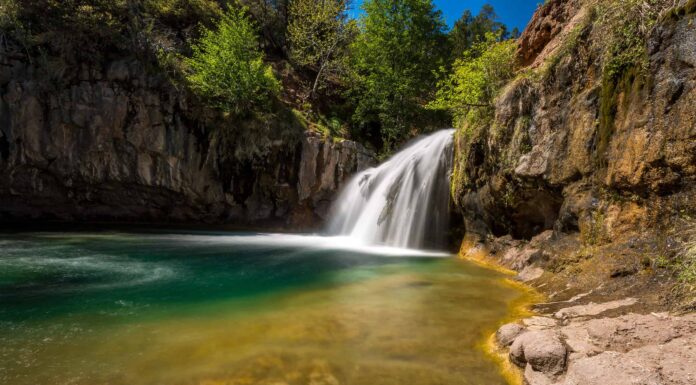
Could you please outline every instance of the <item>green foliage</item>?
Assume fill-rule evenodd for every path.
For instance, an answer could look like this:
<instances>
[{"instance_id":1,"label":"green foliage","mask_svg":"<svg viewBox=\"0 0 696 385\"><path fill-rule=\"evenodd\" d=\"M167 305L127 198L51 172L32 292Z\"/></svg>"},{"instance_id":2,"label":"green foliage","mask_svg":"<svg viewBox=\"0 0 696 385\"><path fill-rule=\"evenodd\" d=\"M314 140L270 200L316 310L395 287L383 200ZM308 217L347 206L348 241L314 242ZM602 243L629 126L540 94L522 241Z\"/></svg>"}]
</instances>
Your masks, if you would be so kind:
<instances>
[{"instance_id":1,"label":"green foliage","mask_svg":"<svg viewBox=\"0 0 696 385\"><path fill-rule=\"evenodd\" d=\"M152 58L155 52L163 47L171 46L171 29L178 30L189 28L200 22L207 23L219 14L220 8L215 0L22 0L21 7L14 7L15 11L8 13L2 12L2 19L12 19L14 26L9 37L25 47L30 60L43 56L51 56L71 67L86 61L98 61L105 55L117 52L126 52L142 58ZM17 0L0 0L0 6L12 10L12 3L17 4Z\"/></svg>"},{"instance_id":2,"label":"green foliage","mask_svg":"<svg viewBox=\"0 0 696 385\"><path fill-rule=\"evenodd\" d=\"M353 120L360 128L367 129L371 126L379 126L384 145L387 149L392 148L401 141L408 137L423 112L423 106L435 84L435 70L444 64L445 53L443 48L446 37L444 30L445 26L440 12L436 11L431 0L367 0L363 6L365 14L360 21L361 33L352 46L352 68L354 72L353 88L350 95L356 107Z\"/></svg>"},{"instance_id":3,"label":"green foliage","mask_svg":"<svg viewBox=\"0 0 696 385\"><path fill-rule=\"evenodd\" d=\"M600 168L606 164L605 154L614 131L615 118L618 110L618 100L620 94L629 92L635 87L640 88L645 84L649 75L649 61L647 49L647 39L650 32L660 17L670 6L662 0L603 0L598 3L595 11L597 15L596 33L606 36L606 41L603 41L602 64L602 87L600 97L600 113L597 129L597 136L595 148L595 161Z\"/></svg>"},{"instance_id":4,"label":"green foliage","mask_svg":"<svg viewBox=\"0 0 696 385\"><path fill-rule=\"evenodd\" d=\"M478 15L474 16L470 10L466 10L458 20L454 24L449 33L449 38L451 42L452 46L453 59L459 59L463 53L468 51L478 43L486 40L486 35L492 32L498 34L501 40L506 40L509 36L506 26L497 20L498 18L493 7L489 4L485 4L480 10Z\"/></svg>"},{"instance_id":5,"label":"green foliage","mask_svg":"<svg viewBox=\"0 0 696 385\"><path fill-rule=\"evenodd\" d=\"M179 24L188 24L203 21L217 17L220 13L220 9L217 2L213 0L144 0L142 3L144 12L154 18L170 25Z\"/></svg>"},{"instance_id":6,"label":"green foliage","mask_svg":"<svg viewBox=\"0 0 696 385\"><path fill-rule=\"evenodd\" d=\"M648 34L657 21L660 14L668 7L664 0L601 0L597 7L599 32L606 33L607 41L604 42L605 50L604 54L603 67L604 74L610 78L617 79L629 68L637 68L646 73L649 67L646 42Z\"/></svg>"},{"instance_id":7,"label":"green foliage","mask_svg":"<svg viewBox=\"0 0 696 385\"><path fill-rule=\"evenodd\" d=\"M316 74L311 89L310 96L314 98L319 90L326 86L328 78L344 76L347 68L347 62L348 46L357 33L357 27L354 21L348 20L345 0L326 0L322 1L308 0L295 0L290 5L290 20L287 31L290 48L290 58L295 64L312 69Z\"/></svg>"},{"instance_id":8,"label":"green foliage","mask_svg":"<svg viewBox=\"0 0 696 385\"><path fill-rule=\"evenodd\" d=\"M318 114L314 118L315 123L312 124L312 128L317 131L321 132L325 137L329 137L335 139L341 139L346 137L346 124L339 118L334 116L328 117L322 114Z\"/></svg>"},{"instance_id":9,"label":"green foliage","mask_svg":"<svg viewBox=\"0 0 696 385\"><path fill-rule=\"evenodd\" d=\"M261 42L265 50L280 55L286 55L288 46L287 37L287 28L289 20L289 12L290 6L293 0L234 0L235 5L246 7L251 17L256 23L260 32Z\"/></svg>"},{"instance_id":10,"label":"green foliage","mask_svg":"<svg viewBox=\"0 0 696 385\"><path fill-rule=\"evenodd\" d=\"M212 29L204 29L201 38L193 46L193 56L185 60L190 70L187 79L192 90L211 104L222 111L236 115L246 115L256 109L266 109L273 98L279 92L280 84L273 74L271 67L263 62L263 55L258 46L256 31L243 9L235 10L233 9L224 14Z\"/></svg>"},{"instance_id":11,"label":"green foliage","mask_svg":"<svg viewBox=\"0 0 696 385\"><path fill-rule=\"evenodd\" d=\"M17 4L16 0L0 0L0 33L5 33L5 32L15 28L18 24L19 5Z\"/></svg>"},{"instance_id":12,"label":"green foliage","mask_svg":"<svg viewBox=\"0 0 696 385\"><path fill-rule=\"evenodd\" d=\"M494 112L494 102L502 88L514 77L516 42L512 40L500 40L500 33L488 32L483 40L476 43L454 62L451 74L439 82L435 98L428 104L428 108L449 111L453 118L453 125L458 128L455 137L456 153L451 184L451 195L456 200L466 188L472 184L467 171L471 150L489 131Z\"/></svg>"},{"instance_id":13,"label":"green foliage","mask_svg":"<svg viewBox=\"0 0 696 385\"><path fill-rule=\"evenodd\" d=\"M451 75L439 83L436 98L427 106L434 109L445 109L451 111L456 127L463 127L472 110L476 110L477 118L492 116L494 100L502 88L506 84L514 77L516 44L513 40L499 41L499 34L488 32L484 40L475 44L464 53L463 57L455 61Z\"/></svg>"}]
</instances>

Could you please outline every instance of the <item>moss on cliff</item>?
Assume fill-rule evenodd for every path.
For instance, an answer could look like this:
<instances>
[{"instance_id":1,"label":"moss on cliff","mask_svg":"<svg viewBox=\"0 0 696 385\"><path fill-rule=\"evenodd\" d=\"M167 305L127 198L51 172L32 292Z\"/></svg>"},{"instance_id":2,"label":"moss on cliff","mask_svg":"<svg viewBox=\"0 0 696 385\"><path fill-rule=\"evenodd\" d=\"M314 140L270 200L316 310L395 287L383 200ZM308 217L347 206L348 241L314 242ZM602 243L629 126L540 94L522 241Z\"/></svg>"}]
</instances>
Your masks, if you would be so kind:
<instances>
[{"instance_id":1,"label":"moss on cliff","mask_svg":"<svg viewBox=\"0 0 696 385\"><path fill-rule=\"evenodd\" d=\"M493 116L491 109L472 109L467 114L460 122L455 134L455 159L453 165L453 170L450 184L451 188L451 195L456 203L467 189L475 187L476 183L476 175L470 171L482 165L483 157L483 143L488 135L489 129L492 123Z\"/></svg>"},{"instance_id":2,"label":"moss on cliff","mask_svg":"<svg viewBox=\"0 0 696 385\"><path fill-rule=\"evenodd\" d=\"M464 119L457 133L452 195L470 231L497 235L529 235L552 227L559 231L578 232L588 244L613 243L614 213L604 211L611 199L601 192L606 190L622 197L636 197L635 205L645 205L679 191L694 179L693 157L684 153L693 150L689 125L693 120L693 95L682 86L692 79L691 66L682 66L674 60L691 61L690 50L683 48L694 36L688 20L665 21L661 15L693 13L695 0L676 10L670 10L668 2L653 0L600 0L592 2L568 2L564 11L548 12L538 11L532 26L548 26L556 32L549 37L541 27L526 31L521 40L539 54L522 55L531 66L521 70L496 98L494 110L484 116L472 116ZM661 226L655 218L669 215L661 211L645 221ZM634 231L638 225L631 223L621 231ZM528 228L520 228L525 221Z\"/></svg>"},{"instance_id":3,"label":"moss on cliff","mask_svg":"<svg viewBox=\"0 0 696 385\"><path fill-rule=\"evenodd\" d=\"M646 82L647 75L637 67L625 68L619 75L615 75L605 72L602 77L601 88L599 103L599 116L595 141L595 145L594 158L596 167L601 168L607 166L606 153L615 129L615 121L619 106L620 99L622 102L622 107L626 108L634 94L642 89Z\"/></svg>"},{"instance_id":4,"label":"moss on cliff","mask_svg":"<svg viewBox=\"0 0 696 385\"><path fill-rule=\"evenodd\" d=\"M690 15L696 13L696 0L690 0L681 7L676 7L666 13L664 17L665 19L670 18L674 20L677 20L685 16Z\"/></svg>"}]
</instances>

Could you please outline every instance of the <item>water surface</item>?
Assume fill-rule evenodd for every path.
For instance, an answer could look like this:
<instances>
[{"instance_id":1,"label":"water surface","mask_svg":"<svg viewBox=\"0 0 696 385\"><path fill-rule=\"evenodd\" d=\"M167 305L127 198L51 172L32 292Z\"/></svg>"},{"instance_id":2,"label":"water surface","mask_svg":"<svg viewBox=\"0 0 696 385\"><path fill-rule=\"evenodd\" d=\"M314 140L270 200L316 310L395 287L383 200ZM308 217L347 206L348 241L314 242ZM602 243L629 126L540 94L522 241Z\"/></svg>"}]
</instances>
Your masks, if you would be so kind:
<instances>
[{"instance_id":1,"label":"water surface","mask_svg":"<svg viewBox=\"0 0 696 385\"><path fill-rule=\"evenodd\" d=\"M188 232L150 233L97 232L64 233L48 232L0 235L0 384L26 385L90 384L144 385L149 384L240 384L296 385L465 384L493 385L506 383L478 346L508 314L511 305L524 295L506 283L501 274L438 254L390 248L355 247L349 239L305 236Z\"/></svg>"}]
</instances>

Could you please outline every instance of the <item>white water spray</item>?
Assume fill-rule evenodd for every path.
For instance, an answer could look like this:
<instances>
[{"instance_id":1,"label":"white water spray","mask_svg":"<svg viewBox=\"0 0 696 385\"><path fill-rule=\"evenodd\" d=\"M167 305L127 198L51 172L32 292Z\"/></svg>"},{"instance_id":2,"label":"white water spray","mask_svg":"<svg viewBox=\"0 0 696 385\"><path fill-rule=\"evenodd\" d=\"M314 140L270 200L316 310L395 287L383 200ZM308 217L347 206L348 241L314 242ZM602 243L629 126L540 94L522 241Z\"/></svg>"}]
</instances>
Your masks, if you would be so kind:
<instances>
[{"instance_id":1,"label":"white water spray","mask_svg":"<svg viewBox=\"0 0 696 385\"><path fill-rule=\"evenodd\" d=\"M384 245L405 248L442 248L446 237L449 218L449 173L451 168L453 129L440 131L415 141L380 166L362 172L351 179L332 207L329 228L331 234L348 236L358 244L371 245Z\"/></svg>"}]
</instances>

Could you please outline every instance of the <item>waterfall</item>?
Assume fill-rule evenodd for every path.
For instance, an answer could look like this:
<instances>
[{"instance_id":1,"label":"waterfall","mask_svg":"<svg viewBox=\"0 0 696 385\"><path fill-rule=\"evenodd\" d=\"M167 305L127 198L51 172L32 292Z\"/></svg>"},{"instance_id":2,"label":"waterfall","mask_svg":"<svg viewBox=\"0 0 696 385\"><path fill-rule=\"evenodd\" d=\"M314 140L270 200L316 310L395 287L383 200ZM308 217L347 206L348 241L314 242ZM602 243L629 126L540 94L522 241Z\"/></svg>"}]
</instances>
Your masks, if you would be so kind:
<instances>
[{"instance_id":1,"label":"waterfall","mask_svg":"<svg viewBox=\"0 0 696 385\"><path fill-rule=\"evenodd\" d=\"M407 248L443 248L449 220L449 173L451 168L453 129L440 131L416 140L378 167L366 170L353 177L344 188L332 208L328 230L331 234L348 236L357 243L372 245L383 245Z\"/></svg>"}]
</instances>

